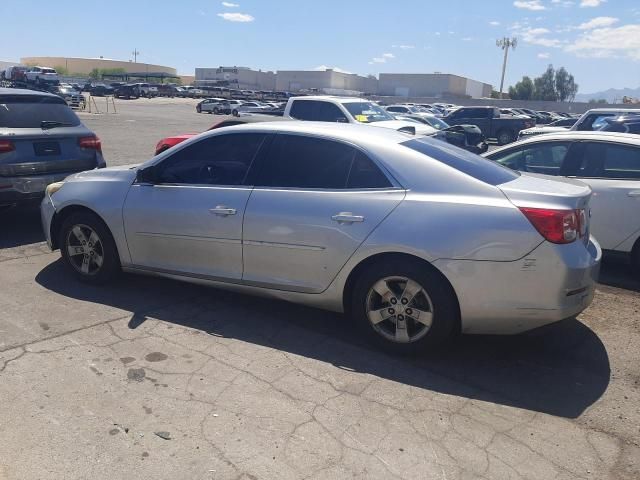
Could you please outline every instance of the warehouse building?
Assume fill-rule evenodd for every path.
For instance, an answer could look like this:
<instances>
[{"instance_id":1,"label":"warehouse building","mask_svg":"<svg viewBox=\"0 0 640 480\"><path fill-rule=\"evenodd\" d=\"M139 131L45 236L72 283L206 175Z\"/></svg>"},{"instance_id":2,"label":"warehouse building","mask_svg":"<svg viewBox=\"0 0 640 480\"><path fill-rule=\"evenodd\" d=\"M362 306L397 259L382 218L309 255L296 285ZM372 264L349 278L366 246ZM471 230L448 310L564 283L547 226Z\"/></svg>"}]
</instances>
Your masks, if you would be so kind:
<instances>
[{"instance_id":1,"label":"warehouse building","mask_svg":"<svg viewBox=\"0 0 640 480\"><path fill-rule=\"evenodd\" d=\"M23 57L20 62L25 65L34 65L58 69L64 69L70 75L78 74L81 75L89 75L94 69L105 70L124 70L125 73L164 73L173 76L177 75L176 69L166 66L127 61L122 61L100 58L57 57Z\"/></svg>"},{"instance_id":2,"label":"warehouse building","mask_svg":"<svg viewBox=\"0 0 640 480\"><path fill-rule=\"evenodd\" d=\"M466 96L474 98L491 97L492 85L456 75L438 73L422 74L383 73L379 75L378 94L384 96L417 97L445 97Z\"/></svg>"},{"instance_id":3,"label":"warehouse building","mask_svg":"<svg viewBox=\"0 0 640 480\"><path fill-rule=\"evenodd\" d=\"M372 93L376 93L378 80L374 77L365 77L355 74L338 71L331 69L323 70L301 71L278 71L276 78L276 90L296 92L302 90L319 91L325 93L338 95L343 94Z\"/></svg>"},{"instance_id":4,"label":"warehouse building","mask_svg":"<svg viewBox=\"0 0 640 480\"><path fill-rule=\"evenodd\" d=\"M217 68L195 68L195 85L200 86L215 85L244 90L275 90L276 84L275 74L270 71L255 70L245 67L225 67L221 66Z\"/></svg>"}]
</instances>

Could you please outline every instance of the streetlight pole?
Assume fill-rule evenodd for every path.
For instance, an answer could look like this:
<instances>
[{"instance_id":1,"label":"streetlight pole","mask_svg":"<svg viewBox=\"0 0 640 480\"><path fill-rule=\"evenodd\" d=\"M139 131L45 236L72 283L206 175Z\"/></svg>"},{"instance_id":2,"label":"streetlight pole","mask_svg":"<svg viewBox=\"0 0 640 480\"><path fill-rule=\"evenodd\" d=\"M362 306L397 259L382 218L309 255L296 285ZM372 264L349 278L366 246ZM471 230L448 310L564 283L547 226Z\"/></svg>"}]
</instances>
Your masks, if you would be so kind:
<instances>
[{"instance_id":1,"label":"streetlight pole","mask_svg":"<svg viewBox=\"0 0 640 480\"><path fill-rule=\"evenodd\" d=\"M501 79L500 86L500 98L503 99L503 93L504 79L505 75L508 56L508 52L510 48L515 49L517 45L517 38L513 37L513 38L504 37L503 39L496 41L496 46L504 50L504 57L503 62Z\"/></svg>"}]
</instances>

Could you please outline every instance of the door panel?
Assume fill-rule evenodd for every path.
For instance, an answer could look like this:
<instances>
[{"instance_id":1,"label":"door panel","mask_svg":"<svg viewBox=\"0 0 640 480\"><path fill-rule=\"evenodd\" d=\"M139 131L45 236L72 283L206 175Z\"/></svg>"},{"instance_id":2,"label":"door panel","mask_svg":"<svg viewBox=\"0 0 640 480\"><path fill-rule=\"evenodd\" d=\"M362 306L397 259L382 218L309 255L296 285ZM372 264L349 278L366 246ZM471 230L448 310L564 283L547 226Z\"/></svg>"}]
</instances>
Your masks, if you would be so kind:
<instances>
[{"instance_id":1,"label":"door panel","mask_svg":"<svg viewBox=\"0 0 640 480\"><path fill-rule=\"evenodd\" d=\"M404 197L404 191L395 190L379 191L323 191L256 188L251 195L245 214L243 242L244 246L244 271L243 280L247 283L289 290L317 293L325 290L348 259L372 231L393 209Z\"/></svg>"},{"instance_id":2,"label":"door panel","mask_svg":"<svg viewBox=\"0 0 640 480\"><path fill-rule=\"evenodd\" d=\"M203 187L199 186L133 184L124 205L124 225L133 265L165 270L210 276L218 278L240 280L242 275L242 216L252 188Z\"/></svg>"}]
</instances>

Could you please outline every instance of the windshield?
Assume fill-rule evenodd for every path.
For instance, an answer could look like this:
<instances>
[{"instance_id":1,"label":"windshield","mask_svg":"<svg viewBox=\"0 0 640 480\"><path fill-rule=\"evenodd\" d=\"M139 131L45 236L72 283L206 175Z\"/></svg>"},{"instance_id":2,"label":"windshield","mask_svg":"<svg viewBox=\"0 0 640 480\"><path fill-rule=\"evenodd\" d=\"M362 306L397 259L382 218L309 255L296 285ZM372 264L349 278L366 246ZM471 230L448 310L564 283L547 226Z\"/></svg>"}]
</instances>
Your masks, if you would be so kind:
<instances>
[{"instance_id":1,"label":"windshield","mask_svg":"<svg viewBox=\"0 0 640 480\"><path fill-rule=\"evenodd\" d=\"M350 102L348 103L344 103L343 105L356 121L363 123L371 123L381 121L395 120L394 118L377 104L370 102Z\"/></svg>"},{"instance_id":2,"label":"windshield","mask_svg":"<svg viewBox=\"0 0 640 480\"><path fill-rule=\"evenodd\" d=\"M0 96L0 128L41 128L42 122L56 122L64 125L75 126L80 125L80 120L76 115L67 105L64 100L58 97L47 97L27 95L9 95L5 96Z\"/></svg>"},{"instance_id":3,"label":"windshield","mask_svg":"<svg viewBox=\"0 0 640 480\"><path fill-rule=\"evenodd\" d=\"M451 126L444 121L436 117L430 117L424 116L425 120L429 123L429 125L436 129L441 130L448 128Z\"/></svg>"}]
</instances>

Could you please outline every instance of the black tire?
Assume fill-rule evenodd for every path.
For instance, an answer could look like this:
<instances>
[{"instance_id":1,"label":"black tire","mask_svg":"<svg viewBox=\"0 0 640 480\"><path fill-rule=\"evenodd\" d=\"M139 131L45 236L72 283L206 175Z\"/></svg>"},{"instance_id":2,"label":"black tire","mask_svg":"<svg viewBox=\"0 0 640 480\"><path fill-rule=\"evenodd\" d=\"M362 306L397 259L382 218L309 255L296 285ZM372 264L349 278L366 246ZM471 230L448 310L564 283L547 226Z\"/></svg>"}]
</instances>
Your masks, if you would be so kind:
<instances>
[{"instance_id":1,"label":"black tire","mask_svg":"<svg viewBox=\"0 0 640 480\"><path fill-rule=\"evenodd\" d=\"M401 259L399 260L385 260L371 265L362 272L356 281L352 293L350 312L360 330L370 342L392 353L405 355L426 354L434 351L446 344L456 331L459 320L459 311L455 295L451 287L440 273L416 262ZM412 328L417 334L421 327L427 332L416 335L415 339L405 343L392 340L378 331L384 329L373 325L367 314L369 301L373 286L383 279L388 279L393 277L406 277L417 283L428 296L432 318L431 325L427 327L409 317L409 309L418 296L417 294L406 306L401 306L396 296L395 308L400 307L406 315L406 332ZM392 322L387 325L396 325L395 316L379 323ZM382 310L388 309L384 305Z\"/></svg>"},{"instance_id":2,"label":"black tire","mask_svg":"<svg viewBox=\"0 0 640 480\"><path fill-rule=\"evenodd\" d=\"M239 114L238 110L235 109L231 112L233 116L238 117L239 115Z\"/></svg>"},{"instance_id":3,"label":"black tire","mask_svg":"<svg viewBox=\"0 0 640 480\"><path fill-rule=\"evenodd\" d=\"M199 106L200 105L196 106L196 109L197 113L202 113L201 107Z\"/></svg>"},{"instance_id":4,"label":"black tire","mask_svg":"<svg viewBox=\"0 0 640 480\"><path fill-rule=\"evenodd\" d=\"M505 145L509 143L511 143L515 140L515 136L513 132L509 130L500 130L497 134L497 139L498 145Z\"/></svg>"},{"instance_id":5,"label":"black tire","mask_svg":"<svg viewBox=\"0 0 640 480\"><path fill-rule=\"evenodd\" d=\"M213 113L217 115L220 113L218 108L216 107L214 107Z\"/></svg>"},{"instance_id":6,"label":"black tire","mask_svg":"<svg viewBox=\"0 0 640 480\"><path fill-rule=\"evenodd\" d=\"M78 280L91 284L103 284L112 280L117 276L121 269L117 248L114 240L108 228L98 216L89 212L75 212L65 219L60 230L58 241L60 247L62 259L66 266ZM98 267L96 263L89 260L88 264L92 265L95 271L88 273L82 273L79 268L77 259L80 255L71 256L69 252L70 248L84 248L80 245L71 244L79 239L72 232L78 225L87 233L86 227L97 234L99 241L95 245L97 256L102 255L102 264ZM88 255L81 254L84 258ZM80 259L81 263L85 262Z\"/></svg>"}]
</instances>

